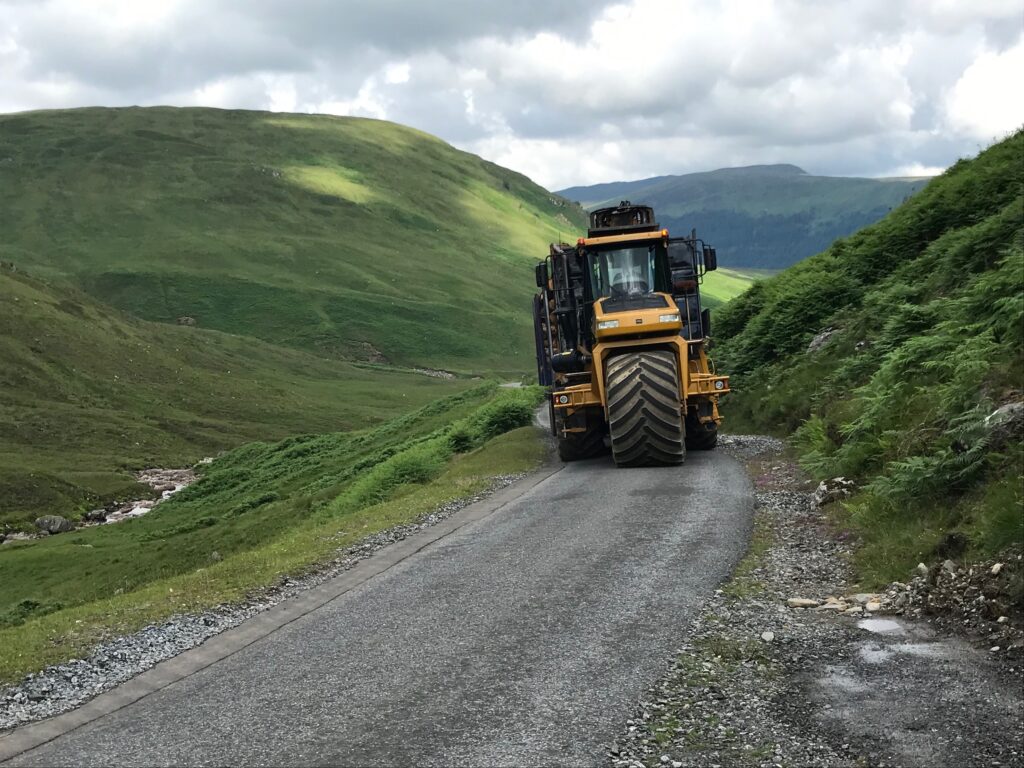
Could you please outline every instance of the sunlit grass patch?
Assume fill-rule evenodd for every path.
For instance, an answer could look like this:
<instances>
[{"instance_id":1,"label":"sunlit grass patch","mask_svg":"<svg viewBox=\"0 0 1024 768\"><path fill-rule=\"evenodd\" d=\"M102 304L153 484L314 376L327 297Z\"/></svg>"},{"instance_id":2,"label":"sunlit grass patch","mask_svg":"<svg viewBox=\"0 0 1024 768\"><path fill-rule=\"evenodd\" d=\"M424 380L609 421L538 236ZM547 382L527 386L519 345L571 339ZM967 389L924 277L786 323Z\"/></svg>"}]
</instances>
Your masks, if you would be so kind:
<instances>
[{"instance_id":1,"label":"sunlit grass patch","mask_svg":"<svg viewBox=\"0 0 1024 768\"><path fill-rule=\"evenodd\" d=\"M294 166L283 169L284 178L313 192L337 197L359 205L380 201L386 199L380 192L362 181L362 176L359 172L341 167L319 166Z\"/></svg>"}]
</instances>

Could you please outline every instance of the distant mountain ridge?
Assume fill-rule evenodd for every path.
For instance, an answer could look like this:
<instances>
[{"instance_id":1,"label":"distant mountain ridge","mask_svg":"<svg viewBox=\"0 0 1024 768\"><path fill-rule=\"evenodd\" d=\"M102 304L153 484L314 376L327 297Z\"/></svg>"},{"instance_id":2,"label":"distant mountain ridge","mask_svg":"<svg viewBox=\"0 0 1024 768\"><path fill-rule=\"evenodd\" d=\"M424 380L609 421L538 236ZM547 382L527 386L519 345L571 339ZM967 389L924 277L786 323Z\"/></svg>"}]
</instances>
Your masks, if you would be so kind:
<instances>
[{"instance_id":1,"label":"distant mountain ridge","mask_svg":"<svg viewBox=\"0 0 1024 768\"><path fill-rule=\"evenodd\" d=\"M926 185L928 177L872 179L868 178L815 176L790 163L727 168L681 175L668 175L633 181L571 187L556 193L591 210L625 199L654 206L660 223L678 234L696 227L699 235L715 245L723 264L730 266L781 269L825 249L834 241L876 221Z\"/></svg>"}]
</instances>

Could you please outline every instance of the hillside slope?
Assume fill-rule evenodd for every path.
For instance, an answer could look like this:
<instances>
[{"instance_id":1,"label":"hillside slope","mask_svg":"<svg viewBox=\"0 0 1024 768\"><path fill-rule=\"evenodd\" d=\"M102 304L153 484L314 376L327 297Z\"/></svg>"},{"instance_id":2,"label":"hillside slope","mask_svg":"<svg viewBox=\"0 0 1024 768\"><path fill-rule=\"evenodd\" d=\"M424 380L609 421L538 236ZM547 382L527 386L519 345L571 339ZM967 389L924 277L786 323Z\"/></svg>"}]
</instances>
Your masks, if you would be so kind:
<instances>
[{"instance_id":1,"label":"hillside slope","mask_svg":"<svg viewBox=\"0 0 1024 768\"><path fill-rule=\"evenodd\" d=\"M804 465L820 477L844 476L856 479L862 490L847 506L847 521L866 541L860 556L864 576L875 581L904 577L915 563L942 557L989 553L1024 544L1024 518L1021 385L1024 373L1024 133L1020 132L969 160L962 160L884 219L774 277L758 283L718 313L716 335L725 342L717 350L719 364L734 376L734 391L724 409L730 429L792 432ZM830 328L834 331L818 352L808 351L811 338Z\"/></svg>"},{"instance_id":2,"label":"hillside slope","mask_svg":"<svg viewBox=\"0 0 1024 768\"><path fill-rule=\"evenodd\" d=\"M145 319L168 322L189 316L202 328L246 335L331 356L465 370L526 371L533 364L529 296L533 289L532 266L550 241L574 235L584 223L582 212L521 176L452 147L423 132L376 120L204 109L149 108L89 109L0 115L0 258L43 276L65 277L101 300Z\"/></svg>"},{"instance_id":3,"label":"hillside slope","mask_svg":"<svg viewBox=\"0 0 1024 768\"><path fill-rule=\"evenodd\" d=\"M654 206L661 224L680 234L694 229L717 248L721 262L726 266L780 269L825 249L832 241L876 221L926 184L928 179L878 179L814 176L793 165L771 165L721 169L707 172L570 188L557 193L590 209L628 199Z\"/></svg>"},{"instance_id":4,"label":"hillside slope","mask_svg":"<svg viewBox=\"0 0 1024 768\"><path fill-rule=\"evenodd\" d=\"M216 332L135 320L98 302L80 291L44 283L0 266L0 533L6 523L23 523L44 512L72 515L102 501L147 491L138 486L129 470L152 466L184 466L214 452L254 440L278 439L305 432L330 432L367 426L469 386L465 380L447 381L414 373L320 358L309 353Z\"/></svg>"}]
</instances>

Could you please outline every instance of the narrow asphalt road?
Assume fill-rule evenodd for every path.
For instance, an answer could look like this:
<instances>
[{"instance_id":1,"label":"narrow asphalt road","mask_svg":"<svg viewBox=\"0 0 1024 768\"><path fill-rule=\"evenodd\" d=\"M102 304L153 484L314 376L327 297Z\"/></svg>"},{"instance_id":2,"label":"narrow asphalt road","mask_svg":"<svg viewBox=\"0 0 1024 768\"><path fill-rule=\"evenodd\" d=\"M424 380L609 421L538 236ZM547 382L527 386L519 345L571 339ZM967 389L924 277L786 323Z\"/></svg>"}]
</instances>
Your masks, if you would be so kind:
<instances>
[{"instance_id":1,"label":"narrow asphalt road","mask_svg":"<svg viewBox=\"0 0 1024 768\"><path fill-rule=\"evenodd\" d=\"M525 490L486 516L460 511L466 523L431 543L425 542L389 567L206 667L74 729L12 759L11 765L449 765L454 766L595 765L623 726L637 699L664 669L695 608L729 572L745 548L751 519L752 489L741 466L721 453L692 453L682 468L616 470L609 458L572 464L539 482L524 482ZM383 552L354 568L370 567Z\"/></svg>"}]
</instances>

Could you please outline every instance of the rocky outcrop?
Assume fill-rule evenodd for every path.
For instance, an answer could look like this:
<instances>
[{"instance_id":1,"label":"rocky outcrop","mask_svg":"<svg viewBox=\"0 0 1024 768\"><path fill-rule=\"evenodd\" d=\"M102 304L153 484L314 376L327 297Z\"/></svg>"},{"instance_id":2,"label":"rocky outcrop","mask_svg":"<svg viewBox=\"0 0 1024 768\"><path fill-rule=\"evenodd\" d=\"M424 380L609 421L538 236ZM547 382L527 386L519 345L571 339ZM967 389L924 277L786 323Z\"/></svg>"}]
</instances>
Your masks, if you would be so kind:
<instances>
[{"instance_id":1,"label":"rocky outcrop","mask_svg":"<svg viewBox=\"0 0 1024 768\"><path fill-rule=\"evenodd\" d=\"M58 515L48 515L36 519L35 524L42 532L53 535L74 530L74 525L68 519Z\"/></svg>"},{"instance_id":2,"label":"rocky outcrop","mask_svg":"<svg viewBox=\"0 0 1024 768\"><path fill-rule=\"evenodd\" d=\"M841 331L839 329L828 327L816 335L809 344L806 351L809 355L817 352L830 342L833 337Z\"/></svg>"}]
</instances>

